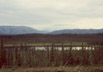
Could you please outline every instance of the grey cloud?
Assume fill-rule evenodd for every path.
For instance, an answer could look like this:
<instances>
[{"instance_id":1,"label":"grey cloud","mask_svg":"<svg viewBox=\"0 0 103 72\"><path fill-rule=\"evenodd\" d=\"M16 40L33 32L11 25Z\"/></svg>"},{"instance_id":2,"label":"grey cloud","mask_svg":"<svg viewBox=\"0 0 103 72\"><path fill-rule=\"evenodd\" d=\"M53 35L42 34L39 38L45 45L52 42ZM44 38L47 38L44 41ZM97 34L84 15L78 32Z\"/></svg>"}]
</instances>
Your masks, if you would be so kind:
<instances>
[{"instance_id":1,"label":"grey cloud","mask_svg":"<svg viewBox=\"0 0 103 72\"><path fill-rule=\"evenodd\" d=\"M43 4L36 7L26 8L25 6L25 8L20 5L19 2L24 1L26 0L1 0L0 3L0 24L2 24L7 25L5 24L14 25L33 25L35 26L40 25L44 28L46 28L42 25L47 25L45 26L49 28L49 26L55 27L55 30L57 26L61 27L66 28L66 24L68 24L68 28L74 27L75 25L75 27L78 25L72 23L75 22L79 20L79 21L84 18L91 18L89 19L94 18L92 19L97 18L103 18L103 0L85 0L83 3L83 0L50 0L50 2L48 0L45 0L45 2L49 2L50 3L51 2L53 3L49 5L48 3L45 4L40 3L43 1L39 0L40 4ZM63 8L59 8L62 7L59 3L59 5L58 7L58 2L65 2L70 3L70 6L65 6L64 4ZM42 8L42 5L46 5L44 6ZM31 2L33 1L31 0L30 0ZM38 0L34 0L36 1ZM53 4L54 2L54 6ZM84 4L86 5L83 5Z\"/></svg>"},{"instance_id":2,"label":"grey cloud","mask_svg":"<svg viewBox=\"0 0 103 72\"><path fill-rule=\"evenodd\" d=\"M36 11L34 11L30 13L28 12L30 11L25 10L21 10L13 11L11 10L12 13L11 14L7 12L9 12L9 10L5 10L4 12L5 13L0 16L0 20L1 22L5 22L5 19L7 23L14 24L45 24L46 22L46 24L51 22L51 21L48 17L40 15L38 14L40 13L35 14Z\"/></svg>"}]
</instances>

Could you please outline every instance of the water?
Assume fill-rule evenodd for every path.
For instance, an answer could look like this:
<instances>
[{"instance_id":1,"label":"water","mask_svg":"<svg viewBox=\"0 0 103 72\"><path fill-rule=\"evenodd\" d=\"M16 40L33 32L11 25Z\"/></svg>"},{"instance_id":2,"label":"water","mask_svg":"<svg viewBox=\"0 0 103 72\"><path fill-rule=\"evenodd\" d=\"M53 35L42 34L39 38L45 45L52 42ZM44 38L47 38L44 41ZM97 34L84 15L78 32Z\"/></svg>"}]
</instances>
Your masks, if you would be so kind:
<instances>
[{"instance_id":1,"label":"water","mask_svg":"<svg viewBox=\"0 0 103 72\"><path fill-rule=\"evenodd\" d=\"M43 47L35 47L35 50L47 50L47 48ZM72 50L81 50L83 48L81 47L72 47L71 51ZM62 47L54 47L54 49L58 50L62 50ZM70 47L64 47L64 50L70 50ZM91 47L85 47L85 50L91 50ZM48 47L49 50L51 50L51 47ZM94 50L94 47L92 47L92 50Z\"/></svg>"},{"instance_id":2,"label":"water","mask_svg":"<svg viewBox=\"0 0 103 72\"><path fill-rule=\"evenodd\" d=\"M47 49L51 50L53 48L51 47L46 48L48 47L30 47L29 49L42 50L49 50ZM72 47L71 51L72 50L81 50L83 48L81 47ZM62 47L54 47L54 50L62 50ZM91 50L91 47L86 47L83 49L87 50ZM64 47L64 50L70 50L70 47ZM92 50L94 50L94 47L92 47ZM15 47L14 49L12 48L10 49L15 50ZM21 48L18 48L19 51ZM8 50L7 47L6 49Z\"/></svg>"}]
</instances>

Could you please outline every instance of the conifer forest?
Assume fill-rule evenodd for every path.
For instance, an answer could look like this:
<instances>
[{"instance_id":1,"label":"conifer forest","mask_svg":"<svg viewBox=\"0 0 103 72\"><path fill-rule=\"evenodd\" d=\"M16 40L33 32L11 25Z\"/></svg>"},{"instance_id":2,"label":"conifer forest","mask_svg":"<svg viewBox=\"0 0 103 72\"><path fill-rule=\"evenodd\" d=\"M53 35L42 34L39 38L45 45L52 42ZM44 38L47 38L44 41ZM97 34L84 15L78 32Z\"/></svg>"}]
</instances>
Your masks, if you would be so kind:
<instances>
[{"instance_id":1,"label":"conifer forest","mask_svg":"<svg viewBox=\"0 0 103 72\"><path fill-rule=\"evenodd\" d=\"M0 36L0 68L21 68L19 67L26 68L32 68L53 67L58 67L79 66L77 65L84 66L103 66L103 34L62 34L58 35L40 34L29 34L25 35L11 35L7 36L4 35Z\"/></svg>"}]
</instances>

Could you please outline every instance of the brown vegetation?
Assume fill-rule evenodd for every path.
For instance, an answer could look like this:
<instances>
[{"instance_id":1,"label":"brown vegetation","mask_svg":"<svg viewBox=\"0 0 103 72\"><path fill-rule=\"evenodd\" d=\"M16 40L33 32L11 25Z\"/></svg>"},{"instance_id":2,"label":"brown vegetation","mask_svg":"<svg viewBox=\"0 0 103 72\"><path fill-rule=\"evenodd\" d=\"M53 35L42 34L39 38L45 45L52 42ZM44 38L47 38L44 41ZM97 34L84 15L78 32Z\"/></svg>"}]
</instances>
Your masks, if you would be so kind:
<instances>
[{"instance_id":1,"label":"brown vegetation","mask_svg":"<svg viewBox=\"0 0 103 72\"><path fill-rule=\"evenodd\" d=\"M89 35L73 35L75 34L69 35L65 35L66 34L62 35L46 35L48 36L42 35L37 35L31 36L33 35L28 35L10 36L0 36L1 37L0 44L0 68L14 68L13 71L16 72L16 70L15 68L22 67L26 68L30 68L35 67L33 68L44 67L50 67L71 66L98 66L103 65L103 44L102 46L103 39L102 41L103 34ZM36 50L36 48L35 46L30 48L28 45L29 41L31 44L32 42L37 43L42 43L45 50ZM80 50L73 50L72 43L72 42L80 42L82 43L81 46L82 49ZM59 50L57 46L56 48L55 45L58 41L61 45L62 50ZM5 48L4 44L12 44L13 47L11 48ZM67 43L69 42L70 44L68 48L68 49L63 48L65 47L64 43L66 42ZM51 45L50 47L45 45L46 41L47 43L51 43ZM100 72L103 70L91 70L91 72L96 72L96 71ZM90 49L88 50L86 50L86 45L88 45L90 46ZM57 70L56 72L65 72L65 70ZM35 70L33 71L21 71L24 72L35 72ZM86 43L86 44L84 47L82 42ZM18 46L17 44L15 47L15 44L19 43L20 45ZM95 45L98 45L98 47L93 46ZM72 69L71 71L73 72ZM43 72L42 70L41 72ZM56 71L52 71L54 72ZM78 68L77 69L78 71Z\"/></svg>"}]
</instances>

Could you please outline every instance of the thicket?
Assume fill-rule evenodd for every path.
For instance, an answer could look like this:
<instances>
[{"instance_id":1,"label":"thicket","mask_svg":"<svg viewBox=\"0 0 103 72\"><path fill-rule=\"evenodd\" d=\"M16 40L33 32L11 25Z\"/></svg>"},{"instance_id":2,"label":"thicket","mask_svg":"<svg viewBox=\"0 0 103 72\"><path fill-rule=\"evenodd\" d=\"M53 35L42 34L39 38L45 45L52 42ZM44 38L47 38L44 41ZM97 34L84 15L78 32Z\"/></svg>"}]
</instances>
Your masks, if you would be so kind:
<instances>
[{"instance_id":1,"label":"thicket","mask_svg":"<svg viewBox=\"0 0 103 72\"><path fill-rule=\"evenodd\" d=\"M102 65L103 63L103 48L101 47L93 49L91 46L91 50L85 50L85 46L84 48L83 46L81 50L72 50L72 47L69 47L69 49L64 49L64 46L62 42L62 50L58 50L60 49L54 47L55 45L53 42L51 47L49 47L44 45L45 49L46 50L36 50L34 46L34 48L29 48L27 47L27 43L23 44L21 44L21 47L15 48L15 44L13 48L4 48L4 44L3 39L1 39L0 44L1 44L0 47L0 68L3 67L44 67L59 66L64 66L79 65ZM22 46L25 46L25 48L22 48Z\"/></svg>"},{"instance_id":2,"label":"thicket","mask_svg":"<svg viewBox=\"0 0 103 72\"><path fill-rule=\"evenodd\" d=\"M0 36L0 38L3 38L4 43L9 43L13 44L14 42L14 44L19 43L61 43L76 42L87 42L88 44L92 44L103 45L103 34L52 34L54 35L48 34L26 34L24 35L8 35Z\"/></svg>"}]
</instances>

